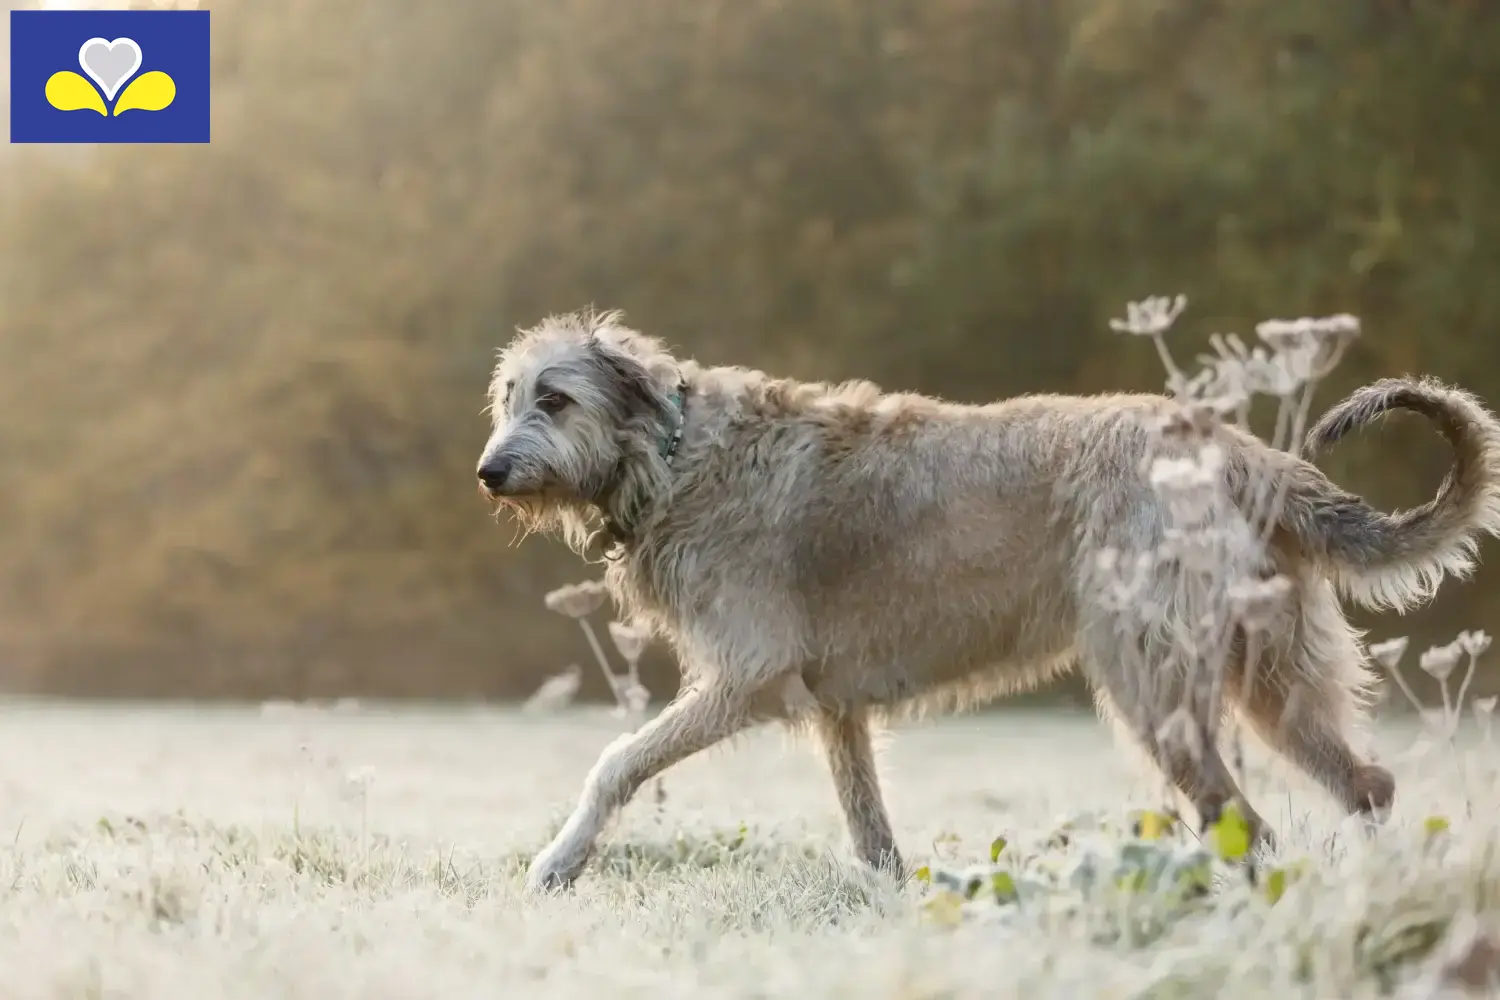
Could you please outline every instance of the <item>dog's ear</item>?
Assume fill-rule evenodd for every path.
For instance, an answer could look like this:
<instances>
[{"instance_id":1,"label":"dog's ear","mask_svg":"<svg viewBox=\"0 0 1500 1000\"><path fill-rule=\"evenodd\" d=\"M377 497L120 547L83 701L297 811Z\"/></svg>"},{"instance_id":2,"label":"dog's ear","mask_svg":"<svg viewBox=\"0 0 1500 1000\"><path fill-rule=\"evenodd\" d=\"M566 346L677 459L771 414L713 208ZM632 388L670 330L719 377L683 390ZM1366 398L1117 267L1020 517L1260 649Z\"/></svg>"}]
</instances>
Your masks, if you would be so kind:
<instances>
[{"instance_id":1,"label":"dog's ear","mask_svg":"<svg viewBox=\"0 0 1500 1000\"><path fill-rule=\"evenodd\" d=\"M596 333L589 338L589 355L608 376L608 384L614 389L618 399L627 414L638 414L661 418L667 415L669 402L661 387L661 382L644 361Z\"/></svg>"},{"instance_id":2,"label":"dog's ear","mask_svg":"<svg viewBox=\"0 0 1500 1000\"><path fill-rule=\"evenodd\" d=\"M621 314L610 314L592 329L590 339L597 344L632 358L646 369L659 385L668 385L675 379L677 364L659 340L636 331L617 322Z\"/></svg>"}]
</instances>

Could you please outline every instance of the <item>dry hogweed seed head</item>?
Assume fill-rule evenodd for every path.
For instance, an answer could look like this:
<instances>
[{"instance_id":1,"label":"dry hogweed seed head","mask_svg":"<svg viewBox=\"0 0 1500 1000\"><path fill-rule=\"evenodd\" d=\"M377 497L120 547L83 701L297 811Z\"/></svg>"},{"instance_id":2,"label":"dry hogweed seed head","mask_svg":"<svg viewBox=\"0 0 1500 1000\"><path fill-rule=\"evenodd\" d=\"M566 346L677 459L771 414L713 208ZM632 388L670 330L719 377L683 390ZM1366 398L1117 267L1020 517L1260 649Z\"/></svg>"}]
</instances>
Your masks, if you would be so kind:
<instances>
[{"instance_id":1,"label":"dry hogweed seed head","mask_svg":"<svg viewBox=\"0 0 1500 1000\"><path fill-rule=\"evenodd\" d=\"M1360 333L1359 321L1351 315L1342 314L1328 317L1265 321L1257 326L1257 333L1288 365L1288 374L1302 381L1315 381L1324 377L1332 370L1347 348Z\"/></svg>"},{"instance_id":2,"label":"dry hogweed seed head","mask_svg":"<svg viewBox=\"0 0 1500 1000\"><path fill-rule=\"evenodd\" d=\"M1262 348L1256 347L1241 364L1241 373L1248 391L1253 394L1281 396L1287 392L1287 385L1280 365Z\"/></svg>"},{"instance_id":3,"label":"dry hogweed seed head","mask_svg":"<svg viewBox=\"0 0 1500 1000\"><path fill-rule=\"evenodd\" d=\"M1150 582L1150 575L1155 563L1155 556L1151 553L1140 553L1127 563L1116 548L1107 548L1098 554L1095 565L1096 573L1097 599L1111 611L1139 610L1141 601Z\"/></svg>"},{"instance_id":4,"label":"dry hogweed seed head","mask_svg":"<svg viewBox=\"0 0 1500 1000\"><path fill-rule=\"evenodd\" d=\"M1359 335L1361 327L1358 317L1348 314L1338 314L1325 317L1303 317L1291 320L1271 319L1257 324L1256 332L1261 339L1275 350L1310 343L1315 344L1327 341L1344 341Z\"/></svg>"},{"instance_id":5,"label":"dry hogweed seed head","mask_svg":"<svg viewBox=\"0 0 1500 1000\"><path fill-rule=\"evenodd\" d=\"M1199 448L1196 456L1183 458L1160 457L1151 462L1148 477L1150 484L1167 502L1175 517L1180 521L1192 524L1201 523L1212 515L1217 505L1223 458L1222 451L1217 445L1209 444Z\"/></svg>"},{"instance_id":6,"label":"dry hogweed seed head","mask_svg":"<svg viewBox=\"0 0 1500 1000\"><path fill-rule=\"evenodd\" d=\"M575 619L582 618L598 610L603 604L608 595L607 587L600 581L586 581L575 584L565 585L546 594L544 600L545 606L550 610Z\"/></svg>"},{"instance_id":7,"label":"dry hogweed seed head","mask_svg":"<svg viewBox=\"0 0 1500 1000\"><path fill-rule=\"evenodd\" d=\"M1203 422L1202 432L1206 433L1218 419L1249 405L1251 398L1250 380L1244 362L1237 358L1225 356L1216 357L1200 356L1199 361L1205 367L1190 383L1199 399L1194 405L1185 408L1193 410L1195 418Z\"/></svg>"},{"instance_id":8,"label":"dry hogweed seed head","mask_svg":"<svg viewBox=\"0 0 1500 1000\"><path fill-rule=\"evenodd\" d=\"M1195 455L1182 457L1160 456L1150 460L1148 476L1151 484L1159 489L1194 489L1216 484L1223 464L1222 450L1216 445L1208 444L1200 447Z\"/></svg>"},{"instance_id":9,"label":"dry hogweed seed head","mask_svg":"<svg viewBox=\"0 0 1500 1000\"><path fill-rule=\"evenodd\" d=\"M1472 710L1475 720L1487 742L1491 738L1493 719L1497 701L1496 695L1483 698L1475 699L1472 705Z\"/></svg>"},{"instance_id":10,"label":"dry hogweed seed head","mask_svg":"<svg viewBox=\"0 0 1500 1000\"><path fill-rule=\"evenodd\" d=\"M560 710L570 704L576 695L581 685L582 669L575 664L545 680L523 705L523 710L530 713L540 713Z\"/></svg>"},{"instance_id":11,"label":"dry hogweed seed head","mask_svg":"<svg viewBox=\"0 0 1500 1000\"><path fill-rule=\"evenodd\" d=\"M1187 298L1180 294L1171 298L1163 296L1150 297L1139 302L1127 303L1127 315L1124 320L1114 319L1109 320L1110 328L1117 332L1140 336L1156 336L1169 330L1187 306Z\"/></svg>"},{"instance_id":12,"label":"dry hogweed seed head","mask_svg":"<svg viewBox=\"0 0 1500 1000\"><path fill-rule=\"evenodd\" d=\"M635 665L640 659L649 640L649 636L644 630L626 622L612 621L608 624L609 634L618 651L628 664Z\"/></svg>"},{"instance_id":13,"label":"dry hogweed seed head","mask_svg":"<svg viewBox=\"0 0 1500 1000\"><path fill-rule=\"evenodd\" d=\"M1193 574L1219 576L1226 575L1228 565L1239 565L1245 562L1243 555L1254 552L1246 525L1233 523L1219 527L1196 527L1186 530L1169 526L1164 532L1163 541L1157 551L1158 560L1166 562L1176 562L1186 571Z\"/></svg>"},{"instance_id":14,"label":"dry hogweed seed head","mask_svg":"<svg viewBox=\"0 0 1500 1000\"><path fill-rule=\"evenodd\" d=\"M1489 647L1492 639L1482 630L1461 632L1456 640L1465 653L1472 657L1477 657L1483 654Z\"/></svg>"},{"instance_id":15,"label":"dry hogweed seed head","mask_svg":"<svg viewBox=\"0 0 1500 1000\"><path fill-rule=\"evenodd\" d=\"M1370 645L1367 649L1368 654L1387 670L1396 670L1409 644L1409 639L1405 637L1396 637L1391 639Z\"/></svg>"},{"instance_id":16,"label":"dry hogweed seed head","mask_svg":"<svg viewBox=\"0 0 1500 1000\"><path fill-rule=\"evenodd\" d=\"M1229 601L1236 616L1244 627L1259 631L1271 628L1281 620L1292 590L1291 581L1283 575L1278 574L1268 579L1232 584L1228 588Z\"/></svg>"},{"instance_id":17,"label":"dry hogweed seed head","mask_svg":"<svg viewBox=\"0 0 1500 1000\"><path fill-rule=\"evenodd\" d=\"M1176 446L1208 436L1217 421L1211 414L1206 414L1203 408L1190 403L1178 403L1160 413L1142 421L1149 431L1165 444ZM1150 461L1156 456L1148 455L1142 462L1143 475L1149 471Z\"/></svg>"},{"instance_id":18,"label":"dry hogweed seed head","mask_svg":"<svg viewBox=\"0 0 1500 1000\"><path fill-rule=\"evenodd\" d=\"M1419 663L1421 669L1440 682L1448 679L1460 661L1464 651L1456 640L1446 645L1431 647L1420 656Z\"/></svg>"},{"instance_id":19,"label":"dry hogweed seed head","mask_svg":"<svg viewBox=\"0 0 1500 1000\"><path fill-rule=\"evenodd\" d=\"M1264 372L1267 393L1283 398L1293 396L1312 379L1312 367L1310 363L1310 354L1302 349L1293 349L1289 348L1278 352L1272 357Z\"/></svg>"}]
</instances>

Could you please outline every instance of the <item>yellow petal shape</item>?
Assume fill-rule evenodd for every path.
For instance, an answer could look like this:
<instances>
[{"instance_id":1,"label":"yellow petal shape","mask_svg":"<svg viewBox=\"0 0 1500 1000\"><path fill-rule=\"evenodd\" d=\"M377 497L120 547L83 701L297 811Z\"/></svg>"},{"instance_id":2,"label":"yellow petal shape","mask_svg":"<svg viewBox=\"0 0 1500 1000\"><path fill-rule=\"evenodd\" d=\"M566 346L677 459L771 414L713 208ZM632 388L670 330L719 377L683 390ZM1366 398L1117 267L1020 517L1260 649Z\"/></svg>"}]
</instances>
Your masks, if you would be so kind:
<instances>
[{"instance_id":1,"label":"yellow petal shape","mask_svg":"<svg viewBox=\"0 0 1500 1000\"><path fill-rule=\"evenodd\" d=\"M139 76L129 84L116 102L113 114L118 116L131 109L138 109L146 111L159 111L169 106L175 98L176 90L175 81L166 73L159 71L151 71Z\"/></svg>"},{"instance_id":2,"label":"yellow petal shape","mask_svg":"<svg viewBox=\"0 0 1500 1000\"><path fill-rule=\"evenodd\" d=\"M50 76L45 85L45 96L51 106L61 111L93 110L103 116L108 116L101 94L82 75L69 71L60 71Z\"/></svg>"}]
</instances>

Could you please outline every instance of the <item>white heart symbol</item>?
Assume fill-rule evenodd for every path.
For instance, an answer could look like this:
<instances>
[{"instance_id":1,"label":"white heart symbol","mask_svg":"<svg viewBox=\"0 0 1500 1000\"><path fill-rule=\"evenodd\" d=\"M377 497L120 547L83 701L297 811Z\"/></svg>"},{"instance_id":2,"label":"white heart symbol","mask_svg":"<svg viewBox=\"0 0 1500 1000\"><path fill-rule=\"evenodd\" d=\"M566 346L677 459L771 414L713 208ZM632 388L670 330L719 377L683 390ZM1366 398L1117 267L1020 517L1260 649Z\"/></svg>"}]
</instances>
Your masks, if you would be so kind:
<instances>
[{"instance_id":1,"label":"white heart symbol","mask_svg":"<svg viewBox=\"0 0 1500 1000\"><path fill-rule=\"evenodd\" d=\"M116 38L112 42L98 36L85 41L79 51L79 64L86 74L102 88L106 100L112 101L120 88L142 65L142 52L136 41L128 37Z\"/></svg>"}]
</instances>

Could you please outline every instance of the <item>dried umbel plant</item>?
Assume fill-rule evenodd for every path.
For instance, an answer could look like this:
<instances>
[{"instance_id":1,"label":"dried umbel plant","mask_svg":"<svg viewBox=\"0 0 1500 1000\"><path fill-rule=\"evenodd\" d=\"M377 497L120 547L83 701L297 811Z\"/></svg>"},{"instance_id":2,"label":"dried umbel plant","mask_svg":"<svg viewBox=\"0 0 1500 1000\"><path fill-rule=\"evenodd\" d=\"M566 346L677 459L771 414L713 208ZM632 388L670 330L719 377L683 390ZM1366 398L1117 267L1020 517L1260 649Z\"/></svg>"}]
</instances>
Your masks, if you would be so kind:
<instances>
[{"instance_id":1,"label":"dried umbel plant","mask_svg":"<svg viewBox=\"0 0 1500 1000\"><path fill-rule=\"evenodd\" d=\"M1142 467L1142 474L1164 502L1169 518L1162 545L1154 551L1107 553L1095 568L1099 601L1112 609L1130 611L1142 632L1167 628L1173 637L1172 664L1140 664L1137 677L1171 677L1182 683L1184 703L1217 704L1237 635L1245 637L1245 685L1253 683L1257 662L1269 636L1283 624L1292 584L1274 571L1267 545L1284 501L1287 481L1265 472L1252 478L1247 496L1231 496L1223 472L1224 454L1216 439L1226 422L1248 429L1253 398L1266 395L1277 402L1273 448L1298 455L1304 438L1313 389L1336 365L1360 331L1358 320L1350 315L1265 321L1256 326L1257 345L1251 347L1233 333L1210 336L1211 353L1198 356L1199 370L1190 374L1174 360L1165 337L1188 306L1184 295L1130 302L1124 319L1110 321L1117 333L1151 338L1167 373L1166 388L1174 404L1151 428L1155 447ZM1177 591L1156 602L1145 600L1163 562L1179 567ZM1221 715L1209 712L1207 737L1216 738ZM1125 655L1140 655L1134 643L1121 643ZM1172 736L1179 739L1185 720L1179 719ZM1242 756L1236 733L1232 756Z\"/></svg>"},{"instance_id":2,"label":"dried umbel plant","mask_svg":"<svg viewBox=\"0 0 1500 1000\"><path fill-rule=\"evenodd\" d=\"M546 594L543 602L548 609L576 620L584 634L612 692L620 704L625 704L618 682L595 632L587 618L603 605L608 596L607 588L602 581L587 581L560 587Z\"/></svg>"},{"instance_id":3,"label":"dried umbel plant","mask_svg":"<svg viewBox=\"0 0 1500 1000\"><path fill-rule=\"evenodd\" d=\"M1456 640L1444 646L1434 646L1423 652L1418 661L1422 670L1441 684L1445 685L1454 670L1461 661L1463 652Z\"/></svg>"},{"instance_id":4,"label":"dried umbel plant","mask_svg":"<svg viewBox=\"0 0 1500 1000\"><path fill-rule=\"evenodd\" d=\"M1110 320L1110 327L1117 332L1135 336L1146 336L1151 338L1169 375L1169 384L1175 392L1185 382L1165 343L1164 336L1184 310L1187 303L1186 296L1178 294L1175 298L1161 297L1150 297L1139 302L1127 303L1127 315L1124 320L1114 319Z\"/></svg>"},{"instance_id":5,"label":"dried umbel plant","mask_svg":"<svg viewBox=\"0 0 1500 1000\"><path fill-rule=\"evenodd\" d=\"M1127 315L1124 320L1114 319L1110 320L1110 327L1117 332L1140 336L1160 337L1167 332L1186 308L1187 298L1180 294L1174 297L1159 296L1147 298L1138 302L1127 303Z\"/></svg>"},{"instance_id":6,"label":"dried umbel plant","mask_svg":"<svg viewBox=\"0 0 1500 1000\"><path fill-rule=\"evenodd\" d=\"M1477 723L1486 742L1491 738L1493 719L1497 701L1496 695L1477 699L1473 702L1472 709Z\"/></svg>"},{"instance_id":7,"label":"dried umbel plant","mask_svg":"<svg viewBox=\"0 0 1500 1000\"><path fill-rule=\"evenodd\" d=\"M1492 640L1486 632L1463 631L1449 643L1430 647L1419 656L1419 667L1439 684L1442 702L1440 708L1428 708L1416 694L1401 671L1401 661L1410 644L1406 637L1398 637L1368 646L1367 651L1372 659L1389 674L1422 721L1424 730L1432 735L1420 739L1408 756L1420 756L1423 748L1431 750L1435 740L1446 742L1450 749L1456 749L1455 738L1462 721L1463 705L1481 657L1488 649ZM1487 737L1496 698L1474 700L1472 711ZM1464 674L1456 693L1452 691L1451 680L1460 664L1464 664Z\"/></svg>"},{"instance_id":8,"label":"dried umbel plant","mask_svg":"<svg viewBox=\"0 0 1500 1000\"><path fill-rule=\"evenodd\" d=\"M585 581L575 584L564 585L546 594L544 598L544 605L550 610L575 619L582 619L595 612L603 606L608 596L607 588L602 581Z\"/></svg>"},{"instance_id":9,"label":"dried umbel plant","mask_svg":"<svg viewBox=\"0 0 1500 1000\"><path fill-rule=\"evenodd\" d=\"M620 621L611 621L608 626L609 633L617 649L628 665L631 680L635 682L638 678L638 664L649 640L649 635L643 630L634 625Z\"/></svg>"},{"instance_id":10,"label":"dried umbel plant","mask_svg":"<svg viewBox=\"0 0 1500 1000\"><path fill-rule=\"evenodd\" d=\"M1374 660L1387 670L1394 671L1398 669L1399 664L1409 645L1409 639L1403 636L1394 638L1370 645L1367 651Z\"/></svg>"},{"instance_id":11,"label":"dried umbel plant","mask_svg":"<svg viewBox=\"0 0 1500 1000\"><path fill-rule=\"evenodd\" d=\"M544 602L549 609L577 620L617 701L617 714L628 715L642 722L651 694L639 681L639 661L649 640L649 635L635 625L619 621L609 622L608 631L615 646L627 663L627 674L621 678L610 666L609 661L587 616L600 608L607 597L607 589L601 581L587 581L558 588L545 595Z\"/></svg>"},{"instance_id":12,"label":"dried umbel plant","mask_svg":"<svg viewBox=\"0 0 1500 1000\"><path fill-rule=\"evenodd\" d=\"M1462 631L1454 641L1467 659L1467 664L1463 679L1456 695L1450 700L1446 682L1442 686L1444 711L1456 719L1477 669L1479 658L1487 651L1491 644L1491 637L1481 630Z\"/></svg>"},{"instance_id":13,"label":"dried umbel plant","mask_svg":"<svg viewBox=\"0 0 1500 1000\"><path fill-rule=\"evenodd\" d=\"M644 721L645 712L649 703L650 693L639 680L639 662L649 641L648 633L635 625L619 621L611 621L608 627L611 638L627 665L629 672L620 687L623 697L621 711L637 719L637 725Z\"/></svg>"},{"instance_id":14,"label":"dried umbel plant","mask_svg":"<svg viewBox=\"0 0 1500 1000\"><path fill-rule=\"evenodd\" d=\"M1490 646L1492 641L1491 637L1481 630L1461 632L1457 640L1464 652L1472 658L1476 658L1484 653Z\"/></svg>"},{"instance_id":15,"label":"dried umbel plant","mask_svg":"<svg viewBox=\"0 0 1500 1000\"><path fill-rule=\"evenodd\" d=\"M587 581L561 587L545 595L544 602L548 609L576 620L584 633L616 701L614 716L631 719L631 729L639 728L646 720L651 694L639 679L639 662L649 642L649 632L633 624L620 621L609 621L607 628L613 644L628 666L624 677L615 673L587 617L602 607L608 596L607 586L601 581ZM577 689L579 679L576 666L572 675L565 673L550 679L532 698L530 705L551 688L550 698L556 699L566 690L566 701L570 702ZM657 778L653 797L658 806L665 802L666 792L662 780Z\"/></svg>"},{"instance_id":16,"label":"dried umbel plant","mask_svg":"<svg viewBox=\"0 0 1500 1000\"><path fill-rule=\"evenodd\" d=\"M1409 646L1408 637L1401 636L1367 646L1367 653L1393 679L1408 701L1420 713L1425 708L1409 685L1400 669L1401 662Z\"/></svg>"},{"instance_id":17,"label":"dried umbel plant","mask_svg":"<svg viewBox=\"0 0 1500 1000\"><path fill-rule=\"evenodd\" d=\"M581 685L582 673L581 668L575 664L568 667L563 671L546 679L523 705L523 711L530 713L548 713L557 711L571 704Z\"/></svg>"}]
</instances>

